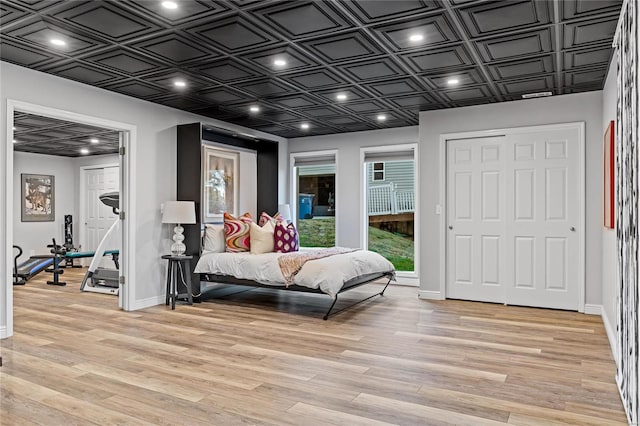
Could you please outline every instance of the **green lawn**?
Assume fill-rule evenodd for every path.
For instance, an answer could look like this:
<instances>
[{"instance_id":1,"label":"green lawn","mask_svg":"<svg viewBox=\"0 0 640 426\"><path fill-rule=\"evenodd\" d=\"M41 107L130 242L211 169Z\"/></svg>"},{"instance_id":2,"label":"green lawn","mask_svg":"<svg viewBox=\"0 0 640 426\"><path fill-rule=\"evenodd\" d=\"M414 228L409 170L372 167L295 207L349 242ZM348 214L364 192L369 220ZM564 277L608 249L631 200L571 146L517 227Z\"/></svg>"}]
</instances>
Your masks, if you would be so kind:
<instances>
[{"instance_id":1,"label":"green lawn","mask_svg":"<svg viewBox=\"0 0 640 426\"><path fill-rule=\"evenodd\" d=\"M384 231L373 227L369 227L369 250L379 253L392 262L398 271L414 271L414 244L412 240L405 236ZM300 246L305 247L331 247L335 245L335 219L309 219L299 220L298 225L298 230L300 237Z\"/></svg>"}]
</instances>

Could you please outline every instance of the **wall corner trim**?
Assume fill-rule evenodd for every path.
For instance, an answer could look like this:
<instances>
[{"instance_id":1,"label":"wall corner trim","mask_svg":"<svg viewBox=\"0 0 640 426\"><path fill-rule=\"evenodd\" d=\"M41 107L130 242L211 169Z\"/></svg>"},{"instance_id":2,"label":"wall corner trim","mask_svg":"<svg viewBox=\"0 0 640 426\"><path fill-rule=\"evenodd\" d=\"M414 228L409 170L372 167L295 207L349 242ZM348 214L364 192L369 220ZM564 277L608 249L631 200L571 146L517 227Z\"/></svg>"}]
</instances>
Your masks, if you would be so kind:
<instances>
[{"instance_id":1,"label":"wall corner trim","mask_svg":"<svg viewBox=\"0 0 640 426\"><path fill-rule=\"evenodd\" d=\"M584 309L584 314L591 315L603 315L604 311L602 305L590 304L585 304Z\"/></svg>"},{"instance_id":2,"label":"wall corner trim","mask_svg":"<svg viewBox=\"0 0 640 426\"><path fill-rule=\"evenodd\" d=\"M159 305L164 304L165 300L164 293L163 295L146 298L144 299L136 300L131 310L133 311Z\"/></svg>"},{"instance_id":3,"label":"wall corner trim","mask_svg":"<svg viewBox=\"0 0 640 426\"><path fill-rule=\"evenodd\" d=\"M421 299L436 300L444 300L444 296L443 298L441 291L424 290L420 290L418 293L418 297Z\"/></svg>"}]
</instances>

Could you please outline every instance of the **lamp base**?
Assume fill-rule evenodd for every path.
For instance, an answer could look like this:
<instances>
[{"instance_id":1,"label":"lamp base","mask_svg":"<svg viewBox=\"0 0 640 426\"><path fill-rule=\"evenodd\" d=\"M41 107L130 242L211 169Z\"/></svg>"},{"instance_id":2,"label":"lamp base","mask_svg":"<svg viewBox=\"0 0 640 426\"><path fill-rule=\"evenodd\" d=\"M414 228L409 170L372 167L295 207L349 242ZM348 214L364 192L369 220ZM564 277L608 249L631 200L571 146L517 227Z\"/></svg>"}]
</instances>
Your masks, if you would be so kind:
<instances>
[{"instance_id":1,"label":"lamp base","mask_svg":"<svg viewBox=\"0 0 640 426\"><path fill-rule=\"evenodd\" d=\"M174 242L171 247L171 254L175 256L182 256L186 251L186 245L183 243L184 239L184 234L183 236L184 228L178 223L174 228L174 233L173 240Z\"/></svg>"}]
</instances>

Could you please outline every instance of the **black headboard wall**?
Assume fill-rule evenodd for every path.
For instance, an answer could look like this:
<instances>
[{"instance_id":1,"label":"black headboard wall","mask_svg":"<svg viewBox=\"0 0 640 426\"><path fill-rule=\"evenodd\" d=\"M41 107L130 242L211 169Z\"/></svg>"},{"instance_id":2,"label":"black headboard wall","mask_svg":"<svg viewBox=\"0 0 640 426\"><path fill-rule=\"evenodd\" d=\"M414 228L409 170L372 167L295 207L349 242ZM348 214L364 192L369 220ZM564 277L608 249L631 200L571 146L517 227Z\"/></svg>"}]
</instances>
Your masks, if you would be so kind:
<instances>
[{"instance_id":1,"label":"black headboard wall","mask_svg":"<svg viewBox=\"0 0 640 426\"><path fill-rule=\"evenodd\" d=\"M187 250L186 254L194 256L194 266L200 255L201 249L201 216L202 178L202 143L208 141L216 143L255 151L257 155L257 213L264 211L271 213L276 212L278 204L278 142L259 139L251 139L198 123L177 125L177 201L195 201L197 225L183 225ZM195 273L191 280L194 284L194 295L199 293L199 278Z\"/></svg>"}]
</instances>

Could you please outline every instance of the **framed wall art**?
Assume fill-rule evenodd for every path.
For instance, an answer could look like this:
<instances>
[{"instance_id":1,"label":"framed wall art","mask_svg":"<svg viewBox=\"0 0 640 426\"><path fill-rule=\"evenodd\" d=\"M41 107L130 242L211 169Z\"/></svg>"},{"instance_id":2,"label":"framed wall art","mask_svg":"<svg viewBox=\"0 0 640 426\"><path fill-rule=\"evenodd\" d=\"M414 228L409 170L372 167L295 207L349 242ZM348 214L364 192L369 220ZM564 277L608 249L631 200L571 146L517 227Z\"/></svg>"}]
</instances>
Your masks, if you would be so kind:
<instances>
[{"instance_id":1,"label":"framed wall art","mask_svg":"<svg viewBox=\"0 0 640 426\"><path fill-rule=\"evenodd\" d=\"M21 174L21 222L46 222L55 220L55 178L53 175Z\"/></svg>"},{"instance_id":2,"label":"framed wall art","mask_svg":"<svg viewBox=\"0 0 640 426\"><path fill-rule=\"evenodd\" d=\"M225 212L235 216L238 214L239 184L239 153L215 148L208 146L203 146L203 177L202 218L204 223L219 223L223 222L223 216Z\"/></svg>"},{"instance_id":3,"label":"framed wall art","mask_svg":"<svg viewBox=\"0 0 640 426\"><path fill-rule=\"evenodd\" d=\"M615 221L614 217L615 213L615 145L614 121L610 121L604 135L604 226L611 229L615 228Z\"/></svg>"}]
</instances>

